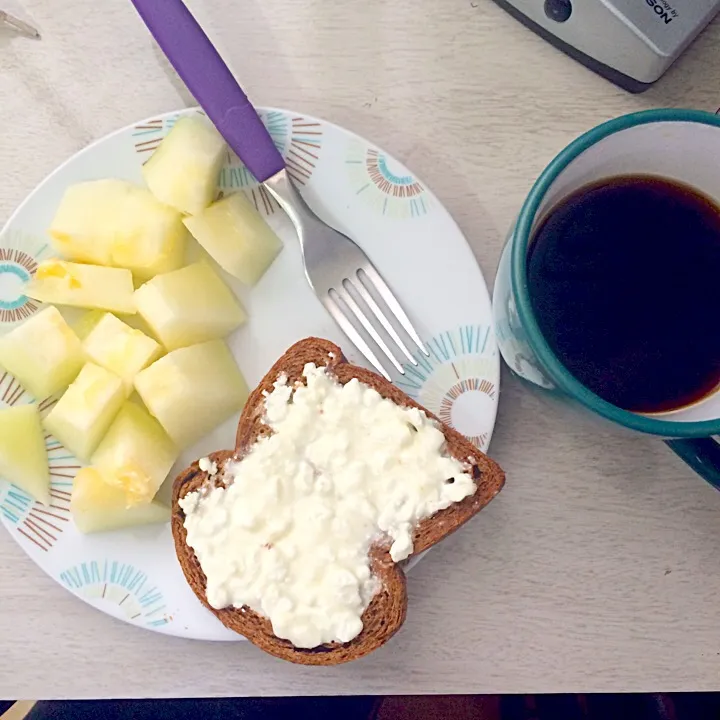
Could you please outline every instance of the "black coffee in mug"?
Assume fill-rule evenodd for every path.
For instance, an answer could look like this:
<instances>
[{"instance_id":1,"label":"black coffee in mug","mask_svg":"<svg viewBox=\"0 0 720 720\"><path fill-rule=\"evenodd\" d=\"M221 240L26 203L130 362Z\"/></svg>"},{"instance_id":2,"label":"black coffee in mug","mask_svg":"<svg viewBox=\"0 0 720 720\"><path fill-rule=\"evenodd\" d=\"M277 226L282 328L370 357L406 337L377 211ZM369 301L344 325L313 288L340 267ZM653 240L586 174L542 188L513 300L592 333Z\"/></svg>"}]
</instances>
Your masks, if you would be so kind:
<instances>
[{"instance_id":1,"label":"black coffee in mug","mask_svg":"<svg viewBox=\"0 0 720 720\"><path fill-rule=\"evenodd\" d=\"M580 382L603 399L625 410L648 413L678 409L702 399L720 384L720 210L713 200L686 184L659 177L638 175L607 178L576 190L548 212L533 235L527 257L528 290L534 314L541 331L556 357Z\"/></svg>"}]
</instances>

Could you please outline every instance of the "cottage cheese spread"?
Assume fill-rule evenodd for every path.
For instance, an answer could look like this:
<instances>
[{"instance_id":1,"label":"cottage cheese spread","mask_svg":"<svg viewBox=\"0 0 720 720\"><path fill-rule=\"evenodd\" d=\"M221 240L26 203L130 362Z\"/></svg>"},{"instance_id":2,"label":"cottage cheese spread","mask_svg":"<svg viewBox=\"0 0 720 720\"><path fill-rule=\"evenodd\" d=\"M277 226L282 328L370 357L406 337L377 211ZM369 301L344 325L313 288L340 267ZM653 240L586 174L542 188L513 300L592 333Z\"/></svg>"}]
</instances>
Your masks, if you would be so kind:
<instances>
[{"instance_id":1,"label":"cottage cheese spread","mask_svg":"<svg viewBox=\"0 0 720 720\"><path fill-rule=\"evenodd\" d=\"M266 421L274 434L258 441L246 457L225 467L225 487L204 488L181 499L188 545L192 547L207 578L207 600L215 608L246 606L271 619L274 634L303 649L334 641L349 642L363 630L361 616L378 587L371 574L368 553L373 542L387 535L391 541L390 555L397 562L412 553L415 523L474 493L476 484L458 461L446 455L444 435L421 410L400 407L355 379L341 386L324 369L308 363L303 371L307 384L293 387L281 376L265 399Z\"/></svg>"},{"instance_id":2,"label":"cottage cheese spread","mask_svg":"<svg viewBox=\"0 0 720 720\"><path fill-rule=\"evenodd\" d=\"M218 471L217 462L211 461L208 457L204 457L199 459L198 464L200 470L210 475L215 475Z\"/></svg>"}]
</instances>

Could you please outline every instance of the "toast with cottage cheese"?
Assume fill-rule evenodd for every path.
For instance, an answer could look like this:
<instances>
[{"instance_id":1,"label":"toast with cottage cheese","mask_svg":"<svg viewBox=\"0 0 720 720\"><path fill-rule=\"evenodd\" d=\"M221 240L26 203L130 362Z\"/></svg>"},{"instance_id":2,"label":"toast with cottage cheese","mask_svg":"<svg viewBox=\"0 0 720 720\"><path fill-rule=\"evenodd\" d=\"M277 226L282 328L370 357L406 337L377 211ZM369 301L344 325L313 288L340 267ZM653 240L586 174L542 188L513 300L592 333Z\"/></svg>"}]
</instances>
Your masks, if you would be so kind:
<instances>
[{"instance_id":1,"label":"toast with cottage cheese","mask_svg":"<svg viewBox=\"0 0 720 720\"><path fill-rule=\"evenodd\" d=\"M343 386L354 379L401 407L419 409L435 422L445 437L445 453L461 463L465 472L472 476L475 486L473 493L417 523L412 532L413 554L424 551L457 529L490 502L504 485L504 474L500 467L455 430L441 423L438 419L385 379L367 369L348 363L337 346L325 340L309 338L295 344L276 363L249 397L238 426L235 450L219 451L192 465L176 478L173 488L172 529L177 555L186 579L201 602L227 626L270 654L295 663L311 665L334 665L360 658L381 646L400 628L406 616L407 602L405 576L401 566L391 559L389 539L381 538L371 546L369 554L370 571L377 581L377 590L362 614L362 631L348 643L332 642L309 648L301 648L275 635L269 619L247 606L218 609L211 606L206 595L207 580L196 554L188 544L184 512L179 503L190 493L224 485L224 469L231 463L246 456L258 441L272 432L265 420L266 399L282 375L290 386L305 382L303 372L308 362L327 369L327 373Z\"/></svg>"}]
</instances>

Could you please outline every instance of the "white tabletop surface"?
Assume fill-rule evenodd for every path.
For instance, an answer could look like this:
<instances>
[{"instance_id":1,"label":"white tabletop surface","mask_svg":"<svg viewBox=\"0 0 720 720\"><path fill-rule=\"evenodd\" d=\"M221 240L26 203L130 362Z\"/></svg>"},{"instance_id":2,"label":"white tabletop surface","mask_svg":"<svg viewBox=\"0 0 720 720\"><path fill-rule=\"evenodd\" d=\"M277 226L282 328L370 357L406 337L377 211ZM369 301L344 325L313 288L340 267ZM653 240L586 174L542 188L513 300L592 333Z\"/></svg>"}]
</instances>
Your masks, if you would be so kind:
<instances>
[{"instance_id":1,"label":"white tabletop surface","mask_svg":"<svg viewBox=\"0 0 720 720\"><path fill-rule=\"evenodd\" d=\"M347 693L490 693L720 689L720 495L697 478L659 442L599 427L545 402L505 375L498 422L491 453L507 470L506 490L474 521L436 549L410 574L408 620L395 640L364 660L334 669L296 667L271 658L247 644L211 644L165 637L123 624L84 605L47 577L0 531L0 697L89 697ZM652 106L685 106L713 110L720 104L720 23L711 26L658 85L642 96L627 95L554 50L486 0L195 0L191 5L255 102L313 113L355 130L391 151L432 187L464 230L491 282L505 233L534 177L559 149L579 133L612 116ZM0 32L0 221L55 166L87 143L133 121L193 103L126 0L25 0L23 5L44 33L40 42Z\"/></svg>"}]
</instances>

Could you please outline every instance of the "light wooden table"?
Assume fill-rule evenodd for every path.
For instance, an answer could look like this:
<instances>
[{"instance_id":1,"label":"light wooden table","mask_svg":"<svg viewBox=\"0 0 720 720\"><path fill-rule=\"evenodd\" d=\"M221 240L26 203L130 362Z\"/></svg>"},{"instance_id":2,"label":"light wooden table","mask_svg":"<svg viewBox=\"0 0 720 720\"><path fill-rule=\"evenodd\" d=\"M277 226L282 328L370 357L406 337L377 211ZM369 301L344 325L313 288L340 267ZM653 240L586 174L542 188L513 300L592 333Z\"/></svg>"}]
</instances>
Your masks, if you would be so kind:
<instances>
[{"instance_id":1,"label":"light wooden table","mask_svg":"<svg viewBox=\"0 0 720 720\"><path fill-rule=\"evenodd\" d=\"M247 645L199 643L160 636L123 624L87 607L43 575L0 531L0 697L179 696L336 693L490 693L720 689L720 495L697 478L659 442L599 428L542 401L506 375L492 453L508 471L507 488L479 518L431 553L409 578L410 615L399 637L367 659L337 669L299 668L273 659ZM486 0L196 0L190 3L256 102L301 110L346 125L390 150L430 184L465 231L489 280L493 274L506 230L534 178L554 154L576 135L611 116L654 106L688 106L713 110L720 104L720 22L709 29L658 86L642 96L627 95L555 51ZM54 167L87 143L138 119L193 103L125 0L24 0L44 35L40 43L0 34L0 221Z\"/></svg>"}]
</instances>

